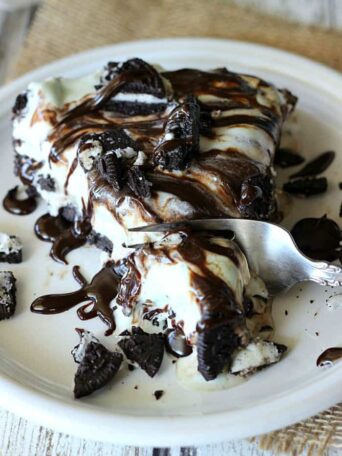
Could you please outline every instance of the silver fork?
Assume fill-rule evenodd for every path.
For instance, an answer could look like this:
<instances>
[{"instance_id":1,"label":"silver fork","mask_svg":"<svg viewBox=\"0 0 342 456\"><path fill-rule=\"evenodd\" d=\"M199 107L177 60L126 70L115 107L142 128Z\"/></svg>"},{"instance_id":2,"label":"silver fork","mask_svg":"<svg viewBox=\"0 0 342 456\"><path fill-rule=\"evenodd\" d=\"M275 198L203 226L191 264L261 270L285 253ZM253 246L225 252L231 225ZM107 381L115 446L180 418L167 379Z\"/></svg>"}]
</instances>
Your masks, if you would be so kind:
<instances>
[{"instance_id":1,"label":"silver fork","mask_svg":"<svg viewBox=\"0 0 342 456\"><path fill-rule=\"evenodd\" d=\"M234 232L236 240L247 256L250 268L256 272L264 281L270 293L274 295L287 290L297 283L305 281L312 281L324 286L342 286L342 268L326 262L311 260L299 251L290 233L285 229L268 222L240 219L204 219L172 223L155 224L129 229L135 232L167 232L179 229L187 225L195 231L219 230L230 230Z\"/></svg>"}]
</instances>

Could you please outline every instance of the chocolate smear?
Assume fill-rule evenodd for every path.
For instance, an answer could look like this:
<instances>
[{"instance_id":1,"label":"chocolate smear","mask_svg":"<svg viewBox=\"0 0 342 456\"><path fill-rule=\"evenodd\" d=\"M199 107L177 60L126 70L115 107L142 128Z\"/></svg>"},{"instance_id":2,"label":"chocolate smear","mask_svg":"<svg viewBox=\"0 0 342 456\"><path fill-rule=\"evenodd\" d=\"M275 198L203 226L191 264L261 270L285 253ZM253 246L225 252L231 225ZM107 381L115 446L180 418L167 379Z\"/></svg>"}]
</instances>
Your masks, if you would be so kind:
<instances>
[{"instance_id":1,"label":"chocolate smear","mask_svg":"<svg viewBox=\"0 0 342 456\"><path fill-rule=\"evenodd\" d=\"M31 195L24 199L18 199L18 185L12 189L8 191L8 192L3 200L3 206L6 211L12 214L17 215L27 215L32 213L37 207L37 200L35 196Z\"/></svg>"},{"instance_id":2,"label":"chocolate smear","mask_svg":"<svg viewBox=\"0 0 342 456\"><path fill-rule=\"evenodd\" d=\"M326 349L317 359L316 365L319 367L326 367L334 365L335 362L342 358L342 347L333 347Z\"/></svg>"},{"instance_id":3,"label":"chocolate smear","mask_svg":"<svg viewBox=\"0 0 342 456\"><path fill-rule=\"evenodd\" d=\"M305 165L302 169L295 173L290 176L292 178L298 177L313 176L323 173L332 163L336 155L334 151L328 151L321 154L317 157Z\"/></svg>"},{"instance_id":4,"label":"chocolate smear","mask_svg":"<svg viewBox=\"0 0 342 456\"><path fill-rule=\"evenodd\" d=\"M304 162L305 160L303 157L291 149L287 148L278 148L275 153L274 162L275 165L280 167L282 168L286 168L298 165Z\"/></svg>"},{"instance_id":5,"label":"chocolate smear","mask_svg":"<svg viewBox=\"0 0 342 456\"><path fill-rule=\"evenodd\" d=\"M341 247L340 242L342 239L341 231L337 223L325 216L318 218L305 218L296 223L291 232L292 235L298 247L304 254L313 259L320 260L333 261L339 258L341 253Z\"/></svg>"},{"instance_id":6,"label":"chocolate smear","mask_svg":"<svg viewBox=\"0 0 342 456\"><path fill-rule=\"evenodd\" d=\"M183 357L189 356L193 351L191 345L188 344L184 333L182 329L178 327L174 329L168 329L165 334L165 347L168 353L178 358Z\"/></svg>"},{"instance_id":7,"label":"chocolate smear","mask_svg":"<svg viewBox=\"0 0 342 456\"><path fill-rule=\"evenodd\" d=\"M91 230L91 226L88 220L86 219L82 221L73 223L67 222L61 215L53 216L46 214L37 219L34 229L37 236L40 240L52 242L52 245L50 253L51 258L60 263L67 264L66 255L73 250L81 247L86 244L88 236Z\"/></svg>"},{"instance_id":8,"label":"chocolate smear","mask_svg":"<svg viewBox=\"0 0 342 456\"><path fill-rule=\"evenodd\" d=\"M46 314L55 314L63 312L70 309L83 302L88 301L87 303L78 309L77 314L81 320L86 320L94 318L98 316L109 328L105 334L108 335L112 334L115 329L115 322L113 312L110 306L111 301L116 297L119 278L115 273L111 265L107 265L97 273L89 284L85 283L80 289L73 292L62 294L52 294L39 297L31 304L31 311L35 313Z\"/></svg>"}]
</instances>

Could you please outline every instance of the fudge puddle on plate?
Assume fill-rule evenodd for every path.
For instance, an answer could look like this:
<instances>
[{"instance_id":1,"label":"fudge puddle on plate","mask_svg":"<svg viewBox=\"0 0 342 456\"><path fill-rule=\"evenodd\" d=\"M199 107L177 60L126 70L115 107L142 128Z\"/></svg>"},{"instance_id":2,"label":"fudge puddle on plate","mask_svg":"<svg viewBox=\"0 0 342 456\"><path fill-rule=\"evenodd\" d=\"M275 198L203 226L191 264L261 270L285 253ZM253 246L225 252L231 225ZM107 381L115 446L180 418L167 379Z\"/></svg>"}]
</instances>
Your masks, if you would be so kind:
<instances>
[{"instance_id":1,"label":"fudge puddle on plate","mask_svg":"<svg viewBox=\"0 0 342 456\"><path fill-rule=\"evenodd\" d=\"M67 253L90 242L102 250L103 269L88 283L83 279L79 269L73 270L81 288L73 293L43 296L32 302L32 312L54 314L83 303L77 312L83 320L99 316L108 327L106 334L125 334L121 338L130 340L132 350L143 350L145 334L161 334L169 353L182 357L179 377L199 376L210 384L231 373L245 375L279 360L285 348L272 342L271 301L262 280L249 270L247 259L228 233L192 233L188 228L163 235L159 233L132 233L127 229L147 224L203 218L232 217L271 220L277 215L273 163L275 149L279 144L282 124L295 107L296 99L288 90L280 90L255 76L233 73L224 68L207 71L188 69L166 71L135 58L122 62L109 62L102 71L77 79L56 78L29 85L27 90L18 96L13 111L13 141L15 152L15 169L29 198L36 193L46 201L49 212L37 221L35 232L41 239L52 242L51 257L65 264ZM12 192L12 201L23 201Z\"/></svg>"}]
</instances>

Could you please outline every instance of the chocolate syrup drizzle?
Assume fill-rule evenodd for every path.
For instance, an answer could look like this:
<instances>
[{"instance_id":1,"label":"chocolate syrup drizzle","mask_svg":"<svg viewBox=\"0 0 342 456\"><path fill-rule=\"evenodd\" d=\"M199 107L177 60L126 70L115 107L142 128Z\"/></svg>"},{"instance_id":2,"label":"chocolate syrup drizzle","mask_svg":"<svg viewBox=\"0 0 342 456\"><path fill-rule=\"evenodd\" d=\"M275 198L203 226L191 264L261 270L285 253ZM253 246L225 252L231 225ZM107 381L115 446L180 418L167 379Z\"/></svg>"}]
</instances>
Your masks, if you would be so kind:
<instances>
[{"instance_id":1,"label":"chocolate syrup drizzle","mask_svg":"<svg viewBox=\"0 0 342 456\"><path fill-rule=\"evenodd\" d=\"M334 347L326 349L317 359L316 363L318 367L332 366L335 362L341 359L342 359L342 347Z\"/></svg>"},{"instance_id":2,"label":"chocolate syrup drizzle","mask_svg":"<svg viewBox=\"0 0 342 456\"><path fill-rule=\"evenodd\" d=\"M29 196L24 199L18 199L17 195L18 185L12 189L8 191L8 192L3 200L3 206L6 211L12 214L17 215L27 215L32 213L37 207L37 200L35 196Z\"/></svg>"},{"instance_id":3,"label":"chocolate syrup drizzle","mask_svg":"<svg viewBox=\"0 0 342 456\"><path fill-rule=\"evenodd\" d=\"M177 327L173 329L168 329L165 334L165 347L168 352L172 355L178 358L189 356L193 352L192 346L187 343L185 335L183 331L180 327Z\"/></svg>"},{"instance_id":4,"label":"chocolate syrup drizzle","mask_svg":"<svg viewBox=\"0 0 342 456\"><path fill-rule=\"evenodd\" d=\"M88 220L86 219L78 223L72 223L67 221L60 215L56 216L52 216L49 214L45 214L36 221L34 229L36 236L40 239L44 241L52 242L52 246L50 252L50 256L56 261L67 265L66 255L70 252L85 245L87 241L87 237L91 230L91 226Z\"/></svg>"},{"instance_id":5,"label":"chocolate syrup drizzle","mask_svg":"<svg viewBox=\"0 0 342 456\"><path fill-rule=\"evenodd\" d=\"M203 179L193 175L194 167L188 177L186 173L168 174L156 168L149 166L149 179L153 184L153 198L157 197L157 191L167 191L193 206L192 216L202 217L221 216L238 216L267 219L275 207L272 195L264 196L264 187L274 188L269 168L260 164L238 152L230 149L226 151L212 150L202 154L193 161L201 175L209 175L220 183L215 194L208 187L199 182ZM283 116L272 107L266 107L258 102L259 90L268 85L260 79L252 86L238 74L220 68L211 72L189 69L176 71L162 73L163 77L169 80L174 92L170 107L177 99L182 100L190 93L196 96L209 95L220 97L219 101L207 102L200 101L201 113L208 121L201 126L201 134L211 138L215 138L215 128L236 125L243 125L247 128L258 128L267 133L276 145ZM68 147L74 144L84 135L90 133L99 133L120 127L128 130L130 135L141 145L144 152L149 155L160 146L164 128L170 114L170 110L145 116L127 116L106 110L106 106L115 95L125 88L125 85L144 77L143 69L123 72L97 90L94 94L88 95L73 109L65 108L59 115L59 120L49 138L52 144L49 160L55 163L63 159L62 153ZM222 111L237 109L246 109L246 116L240 113L227 116L210 116L211 111L217 110ZM258 184L253 185L254 189L248 193L251 197L247 203L243 199L244 189L250 179L258 179ZM91 188L95 190L102 186L102 181L98 176ZM248 109L259 108L261 115L248 115ZM261 210L258 201L264 198L266 210ZM66 193L70 175L75 170L72 165L65 186ZM145 209L150 212L149 204L144 201ZM289 106L293 105L294 101L289 99ZM109 209L116 215L115 207ZM241 209L248 206L247 211ZM173 143L176 139L168 142Z\"/></svg>"},{"instance_id":6,"label":"chocolate syrup drizzle","mask_svg":"<svg viewBox=\"0 0 342 456\"><path fill-rule=\"evenodd\" d=\"M73 267L73 275L76 281L81 285L80 289L70 293L60 294L52 294L39 297L31 304L31 311L35 313L46 314L57 314L68 310L83 302L89 301L77 310L77 314L81 320L88 320L98 316L108 327L108 330L104 333L108 335L112 334L116 327L113 313L110 304L115 297L117 293L119 278L114 271L112 265L107 265L95 275L89 284L81 273L78 266Z\"/></svg>"}]
</instances>

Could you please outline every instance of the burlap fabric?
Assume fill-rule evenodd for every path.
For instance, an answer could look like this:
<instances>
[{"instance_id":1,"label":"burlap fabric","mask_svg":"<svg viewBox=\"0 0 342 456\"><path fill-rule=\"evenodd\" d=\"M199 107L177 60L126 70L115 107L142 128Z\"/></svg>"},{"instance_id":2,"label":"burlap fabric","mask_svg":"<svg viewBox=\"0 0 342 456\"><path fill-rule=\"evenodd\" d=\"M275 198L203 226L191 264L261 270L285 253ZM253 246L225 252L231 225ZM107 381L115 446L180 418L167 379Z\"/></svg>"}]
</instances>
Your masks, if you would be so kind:
<instances>
[{"instance_id":1,"label":"burlap fabric","mask_svg":"<svg viewBox=\"0 0 342 456\"><path fill-rule=\"evenodd\" d=\"M304 55L342 71L342 33L290 24L280 19L258 14L232 5L228 0L61 0L47 0L37 13L20 57L11 74L14 77L55 59L90 48L117 42L146 38L181 36L202 36L228 38L267 44ZM298 424L256 439L262 447L292 454L301 454L305 449L314 454L323 454L328 447L342 448L342 404Z\"/></svg>"}]
</instances>

